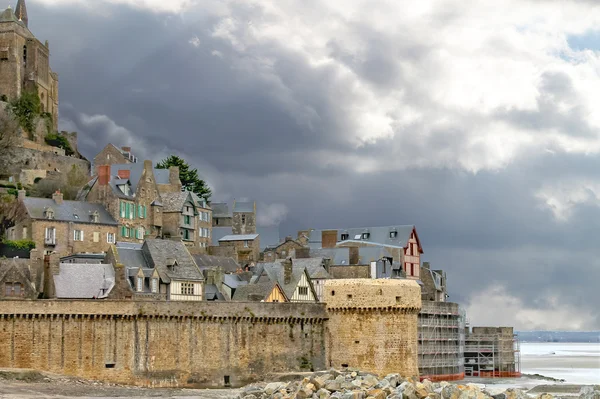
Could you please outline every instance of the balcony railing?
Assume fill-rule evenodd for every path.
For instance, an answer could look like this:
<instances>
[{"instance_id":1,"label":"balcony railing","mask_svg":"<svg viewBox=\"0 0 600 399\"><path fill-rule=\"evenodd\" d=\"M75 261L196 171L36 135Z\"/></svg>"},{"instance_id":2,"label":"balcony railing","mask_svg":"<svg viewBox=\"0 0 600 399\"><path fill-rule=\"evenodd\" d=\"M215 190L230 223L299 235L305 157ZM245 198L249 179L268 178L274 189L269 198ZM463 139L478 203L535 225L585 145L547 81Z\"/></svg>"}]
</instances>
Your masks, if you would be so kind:
<instances>
[{"instance_id":1,"label":"balcony railing","mask_svg":"<svg viewBox=\"0 0 600 399\"><path fill-rule=\"evenodd\" d=\"M54 238L45 238L44 243L45 245L50 246L55 246L56 244L56 239Z\"/></svg>"}]
</instances>

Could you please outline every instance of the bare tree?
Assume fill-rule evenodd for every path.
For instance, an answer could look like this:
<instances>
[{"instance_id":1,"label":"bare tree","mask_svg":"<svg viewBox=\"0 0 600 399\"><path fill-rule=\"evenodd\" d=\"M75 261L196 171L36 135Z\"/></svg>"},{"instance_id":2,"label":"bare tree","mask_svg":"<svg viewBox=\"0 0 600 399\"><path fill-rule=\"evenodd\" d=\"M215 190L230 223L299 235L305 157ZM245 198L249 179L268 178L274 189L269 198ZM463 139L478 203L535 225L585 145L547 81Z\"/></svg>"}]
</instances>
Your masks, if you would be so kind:
<instances>
[{"instance_id":1,"label":"bare tree","mask_svg":"<svg viewBox=\"0 0 600 399\"><path fill-rule=\"evenodd\" d=\"M6 156L10 149L17 145L21 137L21 133L18 120L16 119L8 106L4 110L0 105L0 156Z\"/></svg>"}]
</instances>

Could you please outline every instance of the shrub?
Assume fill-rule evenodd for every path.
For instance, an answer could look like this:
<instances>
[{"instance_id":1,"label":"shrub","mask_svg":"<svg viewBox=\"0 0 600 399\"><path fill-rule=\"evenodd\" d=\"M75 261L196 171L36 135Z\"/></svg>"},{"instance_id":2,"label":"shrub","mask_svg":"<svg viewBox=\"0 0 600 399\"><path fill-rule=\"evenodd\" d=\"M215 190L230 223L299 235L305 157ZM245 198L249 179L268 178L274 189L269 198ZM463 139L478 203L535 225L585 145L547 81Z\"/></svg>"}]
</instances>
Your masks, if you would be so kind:
<instances>
[{"instance_id":1,"label":"shrub","mask_svg":"<svg viewBox=\"0 0 600 399\"><path fill-rule=\"evenodd\" d=\"M31 240L23 239L25 240L6 240L2 242L7 246L17 250L30 250L35 249L35 242Z\"/></svg>"},{"instance_id":2,"label":"shrub","mask_svg":"<svg viewBox=\"0 0 600 399\"><path fill-rule=\"evenodd\" d=\"M64 149L65 150L65 154L69 156L74 154L74 152L71 147L69 142L68 141L64 136L57 134L50 134L45 137L45 139L46 143L52 146Z\"/></svg>"},{"instance_id":3,"label":"shrub","mask_svg":"<svg viewBox=\"0 0 600 399\"><path fill-rule=\"evenodd\" d=\"M34 130L35 125L34 124L36 118L40 113L41 103L37 91L25 91L19 99L11 103L11 107L14 114L17 118L21 127L22 127L31 134Z\"/></svg>"}]
</instances>

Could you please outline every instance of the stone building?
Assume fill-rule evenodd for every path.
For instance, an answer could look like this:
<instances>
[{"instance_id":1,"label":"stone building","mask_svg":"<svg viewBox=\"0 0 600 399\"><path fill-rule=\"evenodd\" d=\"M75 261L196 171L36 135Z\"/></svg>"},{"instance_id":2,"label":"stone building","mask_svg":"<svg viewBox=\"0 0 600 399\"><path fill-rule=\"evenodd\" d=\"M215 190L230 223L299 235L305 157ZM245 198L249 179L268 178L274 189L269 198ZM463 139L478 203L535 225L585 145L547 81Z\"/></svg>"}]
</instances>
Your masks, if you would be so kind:
<instances>
[{"instance_id":1,"label":"stone building","mask_svg":"<svg viewBox=\"0 0 600 399\"><path fill-rule=\"evenodd\" d=\"M297 264L294 264L292 259L288 259L281 262L267 263L259 263L256 268L255 275L251 280L249 285L265 283L266 282L277 282L290 302L318 302L319 300L309 273L305 266Z\"/></svg>"},{"instance_id":2,"label":"stone building","mask_svg":"<svg viewBox=\"0 0 600 399\"><path fill-rule=\"evenodd\" d=\"M296 250L302 249L306 247L296 240L294 240L291 236L287 236L284 241L278 245L274 246L268 247L264 250L263 255L265 261L270 262L274 261L278 259L285 259L288 257L296 258Z\"/></svg>"},{"instance_id":3,"label":"stone building","mask_svg":"<svg viewBox=\"0 0 600 399\"><path fill-rule=\"evenodd\" d=\"M111 248L107 256L107 261L113 265L115 272L115 287L109 295L110 299L160 300L177 301L202 301L204 294L204 277L190 252L181 240L167 239L146 239L142 245L123 243L119 243Z\"/></svg>"},{"instance_id":4,"label":"stone building","mask_svg":"<svg viewBox=\"0 0 600 399\"><path fill-rule=\"evenodd\" d=\"M214 246L210 248L211 255L231 257L237 262L242 265L245 266L259 261L260 247L260 239L258 234L249 234L245 235L231 235L225 236L219 239L219 246Z\"/></svg>"},{"instance_id":5,"label":"stone building","mask_svg":"<svg viewBox=\"0 0 600 399\"><path fill-rule=\"evenodd\" d=\"M328 367L335 368L350 367L382 375L398 373L404 377L419 376L417 357L417 316L421 308L420 287L415 281L394 279L364 279L338 280L332 279L325 282L324 298L329 316L328 329L332 337L328 357Z\"/></svg>"},{"instance_id":6,"label":"stone building","mask_svg":"<svg viewBox=\"0 0 600 399\"><path fill-rule=\"evenodd\" d=\"M245 285L237 288L232 299L233 301L248 302L267 302L272 303L285 302L289 302L289 300L281 287L277 282L268 281L258 283Z\"/></svg>"},{"instance_id":7,"label":"stone building","mask_svg":"<svg viewBox=\"0 0 600 399\"><path fill-rule=\"evenodd\" d=\"M151 161L147 160L142 163L136 163L101 165L96 166L97 175L87 184L86 190L81 193L80 199L104 205L108 211L119 223L119 232L118 241L142 243L145 237L163 237L163 207L158 187L169 187L173 186L181 188L177 169L174 174L171 170L154 169Z\"/></svg>"},{"instance_id":8,"label":"stone building","mask_svg":"<svg viewBox=\"0 0 600 399\"><path fill-rule=\"evenodd\" d=\"M428 301L445 302L447 297L446 272L442 270L432 270L429 262L423 262L421 269L420 278L423 284L422 289L422 297L423 301Z\"/></svg>"},{"instance_id":9,"label":"stone building","mask_svg":"<svg viewBox=\"0 0 600 399\"><path fill-rule=\"evenodd\" d=\"M53 130L57 130L58 122L58 75L50 69L50 51L48 42L43 43L35 37L28 27L27 7L24 0L19 0L14 10L10 7L0 13L0 95L6 95L9 101L19 98L25 90L36 90L41 100L41 111L52 114Z\"/></svg>"},{"instance_id":10,"label":"stone building","mask_svg":"<svg viewBox=\"0 0 600 399\"><path fill-rule=\"evenodd\" d=\"M62 193L56 192L51 199L25 197L25 192L20 190L18 199L13 212L12 220L13 226L7 230L7 237L12 240L28 239L34 241L37 248L45 253L56 253L60 256L65 256L75 253L107 251L111 244L117 241L117 231L118 223L101 204L96 204L83 201L64 201Z\"/></svg>"},{"instance_id":11,"label":"stone building","mask_svg":"<svg viewBox=\"0 0 600 399\"><path fill-rule=\"evenodd\" d=\"M108 165L119 164L136 163L137 159L132 153L130 147L123 147L119 149L113 144L110 143L105 146L105 148L96 155L93 161L93 165Z\"/></svg>"},{"instance_id":12,"label":"stone building","mask_svg":"<svg viewBox=\"0 0 600 399\"><path fill-rule=\"evenodd\" d=\"M179 192L168 192L161 195L163 214L163 234L166 238L175 237L180 237L185 244L194 253L206 253L210 243L212 227L210 222L211 218L211 210L206 201L200 198L195 193L178 191Z\"/></svg>"},{"instance_id":13,"label":"stone building","mask_svg":"<svg viewBox=\"0 0 600 399\"><path fill-rule=\"evenodd\" d=\"M381 247L387 250L392 256L392 262L400 264L402 273L408 278L420 279L420 259L423 249L414 225L396 225L392 226L339 229L299 231L298 236L308 236L307 244L311 249L343 247Z\"/></svg>"},{"instance_id":14,"label":"stone building","mask_svg":"<svg viewBox=\"0 0 600 399\"><path fill-rule=\"evenodd\" d=\"M20 259L16 258L6 259L0 259L0 299L36 299L42 295L43 291L44 266L42 257L32 254L34 253L39 254L39 251L33 250L30 259Z\"/></svg>"}]
</instances>

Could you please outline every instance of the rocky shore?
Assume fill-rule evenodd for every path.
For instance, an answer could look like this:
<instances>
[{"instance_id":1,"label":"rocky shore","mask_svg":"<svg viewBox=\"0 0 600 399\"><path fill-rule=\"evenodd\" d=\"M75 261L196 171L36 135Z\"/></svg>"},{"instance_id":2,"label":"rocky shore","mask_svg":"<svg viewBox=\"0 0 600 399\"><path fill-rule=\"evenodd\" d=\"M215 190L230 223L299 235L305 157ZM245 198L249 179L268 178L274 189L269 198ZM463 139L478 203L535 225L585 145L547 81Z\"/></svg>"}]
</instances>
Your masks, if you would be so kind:
<instances>
[{"instance_id":1,"label":"rocky shore","mask_svg":"<svg viewBox=\"0 0 600 399\"><path fill-rule=\"evenodd\" d=\"M493 394L476 384L469 384L463 385L444 382L437 383L426 380L421 382L414 378L403 378L396 374L391 374L381 379L374 375L358 371L338 371L332 370L327 372L318 372L299 380L287 382L276 382L253 384L242 389L237 399L409 399L527 399L531 398L542 399L552 399L556 396L549 393L529 394L519 389L511 388L501 393ZM578 396L569 396L583 399L600 399L600 387L587 386L582 388Z\"/></svg>"}]
</instances>

